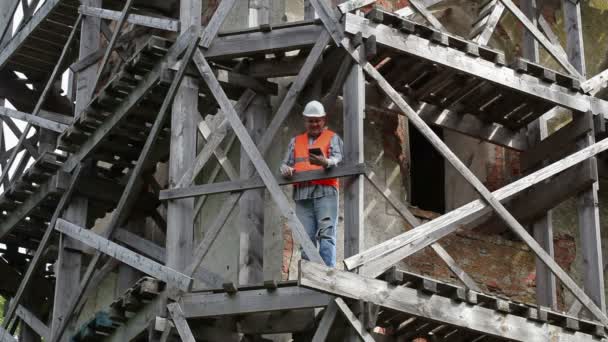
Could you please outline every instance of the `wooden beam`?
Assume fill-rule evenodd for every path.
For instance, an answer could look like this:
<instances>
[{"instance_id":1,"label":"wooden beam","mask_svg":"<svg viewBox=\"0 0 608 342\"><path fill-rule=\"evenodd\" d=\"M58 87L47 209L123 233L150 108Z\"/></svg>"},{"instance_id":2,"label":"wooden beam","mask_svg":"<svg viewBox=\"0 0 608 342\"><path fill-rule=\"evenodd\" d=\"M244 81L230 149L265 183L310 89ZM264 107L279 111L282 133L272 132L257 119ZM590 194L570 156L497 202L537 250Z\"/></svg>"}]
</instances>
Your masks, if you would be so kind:
<instances>
[{"instance_id":1,"label":"wooden beam","mask_svg":"<svg viewBox=\"0 0 608 342\"><path fill-rule=\"evenodd\" d=\"M179 32L180 21L168 18L161 18L135 14L130 14L126 21L129 23L146 27L158 29L175 32ZM114 21L119 21L121 17L121 12L89 6L80 6L80 12L84 15Z\"/></svg>"},{"instance_id":2,"label":"wooden beam","mask_svg":"<svg viewBox=\"0 0 608 342\"><path fill-rule=\"evenodd\" d=\"M492 11L488 16L482 32L475 38L476 42L481 45L487 45L489 42L493 33L498 25L499 22L504 12L505 8L503 4L498 1L492 10Z\"/></svg>"},{"instance_id":3,"label":"wooden beam","mask_svg":"<svg viewBox=\"0 0 608 342\"><path fill-rule=\"evenodd\" d=\"M206 51L205 56L210 59L230 59L234 58L275 52L296 50L313 46L318 41L320 34L325 31L322 26L318 25L313 22L303 25L284 27L273 27L273 30L269 32L247 32L238 34L222 35L216 38Z\"/></svg>"},{"instance_id":4,"label":"wooden beam","mask_svg":"<svg viewBox=\"0 0 608 342\"><path fill-rule=\"evenodd\" d=\"M166 252L165 248L153 242L127 230L122 228L118 228L114 234L114 239L118 242L123 244L139 253L152 259L159 263L164 264L166 256Z\"/></svg>"},{"instance_id":5,"label":"wooden beam","mask_svg":"<svg viewBox=\"0 0 608 342\"><path fill-rule=\"evenodd\" d=\"M436 29L446 32L448 32L445 28L429 10L427 10L426 6L425 6L417 0L410 0L409 3L412 8L417 12L421 14L424 19L429 23Z\"/></svg>"},{"instance_id":6,"label":"wooden beam","mask_svg":"<svg viewBox=\"0 0 608 342\"><path fill-rule=\"evenodd\" d=\"M41 337L45 340L48 340L50 337L50 333L49 328L32 313L20 304L17 309L16 314L22 322L26 324L33 330Z\"/></svg>"},{"instance_id":7,"label":"wooden beam","mask_svg":"<svg viewBox=\"0 0 608 342\"><path fill-rule=\"evenodd\" d=\"M337 316L338 306L335 301L336 300L332 300L326 308L320 321L311 342L325 342L329 336L330 330Z\"/></svg>"},{"instance_id":8,"label":"wooden beam","mask_svg":"<svg viewBox=\"0 0 608 342\"><path fill-rule=\"evenodd\" d=\"M584 79L583 74L578 71L570 62L561 55L559 51L525 15L511 0L499 0L524 26L549 53L566 71L580 79Z\"/></svg>"},{"instance_id":9,"label":"wooden beam","mask_svg":"<svg viewBox=\"0 0 608 342\"><path fill-rule=\"evenodd\" d=\"M191 330L185 318L181 308L178 303L172 303L166 306L168 310L174 323L176 329L181 338L182 341L187 342L196 342Z\"/></svg>"},{"instance_id":10,"label":"wooden beam","mask_svg":"<svg viewBox=\"0 0 608 342\"><path fill-rule=\"evenodd\" d=\"M326 28L333 40L336 46L340 47L342 41L344 37L344 31L343 26L336 17L337 13L336 14L337 10L333 8L328 4L326 0L309 0L314 9Z\"/></svg>"},{"instance_id":11,"label":"wooden beam","mask_svg":"<svg viewBox=\"0 0 608 342\"><path fill-rule=\"evenodd\" d=\"M159 200L169 200L206 195L216 194L230 192L238 192L248 190L264 188L264 182L258 177L243 180L222 182L193 186L188 188L183 188L164 190L159 191ZM285 178L279 175L274 176L279 185L285 185L314 180L351 176L365 173L365 164L358 165L346 165L333 168L326 170L320 170L301 172L296 174L290 178Z\"/></svg>"},{"instance_id":12,"label":"wooden beam","mask_svg":"<svg viewBox=\"0 0 608 342\"><path fill-rule=\"evenodd\" d=\"M97 234L62 219L58 219L55 229L83 243L132 267L166 282L184 291L188 291L193 283L191 278L168 267L162 265L150 259L148 259L117 244Z\"/></svg>"},{"instance_id":13,"label":"wooden beam","mask_svg":"<svg viewBox=\"0 0 608 342\"><path fill-rule=\"evenodd\" d=\"M92 83L92 87L94 90L97 86L114 49L121 31L126 21L129 16L129 12L131 11L131 7L134 0L127 0L124 6L120 16L117 22L111 38L106 48L106 51L98 67L97 73L95 79Z\"/></svg>"},{"instance_id":14,"label":"wooden beam","mask_svg":"<svg viewBox=\"0 0 608 342\"><path fill-rule=\"evenodd\" d=\"M234 294L230 295L226 293L189 293L182 296L179 301L184 313L185 317L190 319L205 318L235 315L245 315L263 312L291 310L306 309L326 306L331 302L331 297L325 294L296 286L288 286L286 287L279 287L275 290L269 291L265 289L247 290L240 290Z\"/></svg>"},{"instance_id":15,"label":"wooden beam","mask_svg":"<svg viewBox=\"0 0 608 342\"><path fill-rule=\"evenodd\" d=\"M423 103L418 111L418 115L427 123L454 131L482 140L508 148L520 151L525 151L528 147L526 139L526 132L521 130L517 131L496 123L489 123L480 119L478 116L465 113L459 113L448 110L444 110L434 105ZM397 113L404 115L402 112Z\"/></svg>"},{"instance_id":16,"label":"wooden beam","mask_svg":"<svg viewBox=\"0 0 608 342\"><path fill-rule=\"evenodd\" d=\"M210 46L212 42L215 38L224 21L227 17L230 11L236 2L235 0L225 0L220 2L216 9L214 14L209 22L206 27L201 37L200 46L206 49Z\"/></svg>"},{"instance_id":17,"label":"wooden beam","mask_svg":"<svg viewBox=\"0 0 608 342\"><path fill-rule=\"evenodd\" d=\"M551 43L553 44L557 51L567 59L567 54L562 47L558 37L557 36L553 31L550 24L547 21L542 14L538 14L538 25L543 31Z\"/></svg>"},{"instance_id":18,"label":"wooden beam","mask_svg":"<svg viewBox=\"0 0 608 342\"><path fill-rule=\"evenodd\" d=\"M239 224L239 252L238 281L240 285L263 283L264 279L264 225L264 219L265 193L264 189L244 191L239 202L238 220ZM272 111L269 97L264 95L257 95L245 113L245 122L246 128L254 142L258 143L268 123L269 115ZM241 147L239 172L242 179L248 179L250 175L255 172L255 168L242 147ZM279 232L277 235L282 236Z\"/></svg>"},{"instance_id":19,"label":"wooden beam","mask_svg":"<svg viewBox=\"0 0 608 342\"><path fill-rule=\"evenodd\" d=\"M569 92L562 92L550 86L534 82L534 86L522 81L522 75L507 67L500 67L491 62L468 56L464 52L436 44L429 44L429 40L413 35L403 35L392 28L381 24L372 24L367 19L350 14L346 14L346 32L352 34L361 32L363 39L375 34L377 43L447 67L472 76L487 80L500 86L536 97L562 107L583 112L591 110L594 114L607 116L608 108L608 103L599 99Z\"/></svg>"},{"instance_id":20,"label":"wooden beam","mask_svg":"<svg viewBox=\"0 0 608 342\"><path fill-rule=\"evenodd\" d=\"M375 342L374 338L366 331L363 325L359 319L355 315L341 298L335 298L334 302L340 310L342 314L346 319L351 326L357 333L361 340L365 342Z\"/></svg>"},{"instance_id":21,"label":"wooden beam","mask_svg":"<svg viewBox=\"0 0 608 342\"><path fill-rule=\"evenodd\" d=\"M594 96L602 89L608 87L608 69L603 71L590 78L581 84L581 88L586 92Z\"/></svg>"},{"instance_id":22,"label":"wooden beam","mask_svg":"<svg viewBox=\"0 0 608 342\"><path fill-rule=\"evenodd\" d=\"M264 159L262 154L253 141L240 120L235 110L215 77L202 52L199 49L194 56L194 62L202 77L221 108L248 155L271 195L281 212L287 219L294 235L295 240L302 245L303 249L309 258L317 262L323 262L313 243L310 240L302 224L295 214L295 212L290 206L287 198L280 188Z\"/></svg>"},{"instance_id":23,"label":"wooden beam","mask_svg":"<svg viewBox=\"0 0 608 342\"><path fill-rule=\"evenodd\" d=\"M55 132L62 133L68 126L62 123L57 122L47 119L46 119L41 116L35 116L31 114L15 110L10 109L5 107L0 107L0 115L5 116L24 121L28 122L38 127L54 131Z\"/></svg>"},{"instance_id":24,"label":"wooden beam","mask_svg":"<svg viewBox=\"0 0 608 342\"><path fill-rule=\"evenodd\" d=\"M552 339L571 342L595 341L596 337L584 333L569 331L552 324L542 324L526 318L500 312L478 305L473 305L437 295L429 295L419 290L402 286L395 286L383 281L369 278L302 260L300 267L299 276L299 282L301 286L343 297L366 301L382 307L447 325L466 328L489 336L518 341L535 342L548 341Z\"/></svg>"},{"instance_id":25,"label":"wooden beam","mask_svg":"<svg viewBox=\"0 0 608 342\"><path fill-rule=\"evenodd\" d=\"M359 164L364 163L364 139L365 95L365 79L362 68L358 64L354 64L349 68L346 80L343 86L343 109L344 139L343 164ZM357 254L364 248L365 230L365 223L364 214L365 210L364 175L360 174L345 179L344 194L344 258ZM364 48L357 51L364 59Z\"/></svg>"}]
</instances>

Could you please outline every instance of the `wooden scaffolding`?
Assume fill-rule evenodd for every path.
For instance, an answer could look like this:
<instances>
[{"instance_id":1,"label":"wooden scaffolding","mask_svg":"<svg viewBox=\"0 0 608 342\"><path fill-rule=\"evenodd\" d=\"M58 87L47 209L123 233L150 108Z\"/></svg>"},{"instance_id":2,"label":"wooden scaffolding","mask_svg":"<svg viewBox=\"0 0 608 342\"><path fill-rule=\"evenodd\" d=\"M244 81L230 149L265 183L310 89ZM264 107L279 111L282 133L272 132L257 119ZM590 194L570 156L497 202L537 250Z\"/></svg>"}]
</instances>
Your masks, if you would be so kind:
<instances>
[{"instance_id":1,"label":"wooden scaffolding","mask_svg":"<svg viewBox=\"0 0 608 342\"><path fill-rule=\"evenodd\" d=\"M270 26L267 0L258 0L253 8L258 26L239 31L219 32L236 0L222 0L205 27L201 27L202 0L179 0L180 19L147 15L134 0L53 0L24 2L13 0L0 4L0 83L10 90L2 93L17 109L0 108L1 119L19 140L9 151L0 138L0 185L0 240L6 247L0 290L10 298L0 333L0 341L15 341L13 334L20 325L22 341L196 341L262 340L261 334L292 333L295 341L353 340L406 341L422 337L429 341L606 341L606 310L598 206L597 160L608 147L604 125L608 102L595 97L608 81L608 70L588 80L585 72L580 2L564 0L562 6L569 23L567 52L561 47L532 0L517 7L511 0L486 1L468 38L451 35L427 8L438 1L409 0L410 6L392 13L373 7L375 0L349 0L334 6L325 0L305 0L306 20ZM370 107L391 115L404 115L481 196L476 200L424 223L364 164L363 119ZM329 171L303 172L288 180L273 174L264 157L305 87L330 55L341 60L323 101L331 105L341 92L344 110L345 161ZM464 225L474 225L487 219L501 221L535 253L537 261L537 304L526 304L486 294L438 242ZM242 278L247 286L237 285L206 269L203 260L242 198L262 199L266 190L286 220L295 240L311 260L300 262L298 281L280 282L262 278L262 232L256 224L242 228L247 258ZM280 185L335 177L348 178L344 192L345 270L326 268ZM527 175L491 193L432 130L431 125L520 151ZM554 261L550 209L571 196L577 196L584 265L584 290ZM368 181L408 224L415 228L364 250L364 187ZM124 263L148 276L133 283L107 308L77 327L73 324L98 283ZM399 270L393 265L426 247L431 247L461 282L457 286ZM509 64L504 54L487 45L503 13L509 12L526 28L523 57ZM208 195L230 193L196 247L191 227ZM265 97L277 94L277 85L267 79L292 75L294 79L268 125L263 119ZM136 209L167 234L162 247L125 228L142 223L130 213ZM572 111L574 120L548 137L544 118L558 107ZM221 143L235 135L246 158L237 173ZM556 281L562 284L577 300L568 313L557 312ZM56 83L67 68L72 71L68 101L56 93ZM169 163L168 188L162 189L152 175L158 162ZM538 63L538 45L547 50L564 71L554 71ZM35 282L49 282L48 264L54 264L55 292L36 293ZM218 113L214 126L199 126L199 108ZM53 307L47 323L36 314L38 296ZM218 162L208 184L193 184L205 166ZM14 35L10 35L13 13L23 4L24 19ZM100 230L90 230L96 220L108 215ZM205 142L197 155L197 127ZM414 12L426 20L423 25L408 18ZM212 182L222 170L230 181ZM135 25L133 31L121 32L126 22ZM12 119L28 122L22 131ZM240 211L260 212L253 205ZM19 255L18 247L32 252ZM391 328L391 336L379 332Z\"/></svg>"}]
</instances>

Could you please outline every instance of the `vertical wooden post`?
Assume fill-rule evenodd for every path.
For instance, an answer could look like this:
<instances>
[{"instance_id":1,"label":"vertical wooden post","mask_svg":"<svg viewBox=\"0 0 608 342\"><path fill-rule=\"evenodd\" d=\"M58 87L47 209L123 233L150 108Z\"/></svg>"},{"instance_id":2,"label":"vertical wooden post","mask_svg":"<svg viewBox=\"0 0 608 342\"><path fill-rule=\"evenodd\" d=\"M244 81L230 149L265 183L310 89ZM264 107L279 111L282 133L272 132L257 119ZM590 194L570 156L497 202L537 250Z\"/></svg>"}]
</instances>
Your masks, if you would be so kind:
<instances>
[{"instance_id":1,"label":"vertical wooden post","mask_svg":"<svg viewBox=\"0 0 608 342\"><path fill-rule=\"evenodd\" d=\"M344 159L343 164L358 164L364 162L364 137L363 126L365 103L365 79L360 64L353 64L343 87ZM359 175L346 178L344 182L344 257L346 258L356 254L364 248L364 175Z\"/></svg>"},{"instance_id":2,"label":"vertical wooden post","mask_svg":"<svg viewBox=\"0 0 608 342\"><path fill-rule=\"evenodd\" d=\"M239 220L240 232L239 265L239 284L260 284L264 281L263 266L264 242L264 189L244 191L239 203ZM245 113L246 127L254 142L258 143L261 138L268 123L268 114L270 110L267 97L263 95L257 95ZM240 170L241 177L247 179L255 169L249 158L244 150L241 151Z\"/></svg>"},{"instance_id":3,"label":"vertical wooden post","mask_svg":"<svg viewBox=\"0 0 608 342\"><path fill-rule=\"evenodd\" d=\"M590 189L581 193L577 198L577 206L584 274L583 284L586 292L602 311L606 312L604 285L604 277L601 244L598 197L599 182L593 183ZM586 65L584 55L584 46L582 34L583 28L582 23L580 1L561 0L564 14L564 21L567 40L567 49L568 61L585 77L586 75ZM581 149L595 143L595 137L593 132L588 132L577 144ZM591 158L591 164L597 174L597 163L595 158ZM590 115L583 113L573 113L573 115Z\"/></svg>"},{"instance_id":4,"label":"vertical wooden post","mask_svg":"<svg viewBox=\"0 0 608 342\"><path fill-rule=\"evenodd\" d=\"M545 264L537 257L535 258L536 274L536 293L537 303L541 305L557 309L557 305L556 284L555 277ZM553 257L553 237L552 212L548 211L545 216L540 218L532 224L531 228L533 236L546 252ZM547 121L545 117L541 117L528 126L528 139L530 146L537 144L548 136L547 125ZM528 30L524 30L522 57L538 63L539 57L539 48L538 43L534 37ZM536 0L521 2L522 11L536 26L538 12Z\"/></svg>"},{"instance_id":5,"label":"vertical wooden post","mask_svg":"<svg viewBox=\"0 0 608 342\"><path fill-rule=\"evenodd\" d=\"M65 317L65 312L69 307L73 293L77 290L80 283L80 276L82 265L82 253L69 247L79 245L76 241L62 234L59 244L59 255L55 266L56 278L52 322L52 336L60 326L62 322L71 317ZM101 46L100 37L100 29L101 19L87 16L83 18L81 32L79 52L79 57L84 57L95 51ZM79 113L86 107L94 92L93 84L98 67L94 64L80 72L76 77L76 94L75 113ZM74 196L66 209L63 218L73 223L83 226L87 226L88 199L84 197ZM84 0L82 5L101 7L102 0ZM70 333L65 332L61 341L69 340Z\"/></svg>"},{"instance_id":6,"label":"vertical wooden post","mask_svg":"<svg viewBox=\"0 0 608 342\"><path fill-rule=\"evenodd\" d=\"M183 80L174 101L172 109L171 126L170 158L169 163L169 186L174 187L181 178L185 171L189 169L196 157L196 131L198 115L198 82L193 78L186 76ZM185 199L181 200L169 201L167 208L167 231L166 244L167 256L166 265L176 270L182 270L189 264L192 251L193 233L194 204L193 199ZM182 34L192 25L201 26L202 0L181 0L180 5L180 17Z\"/></svg>"},{"instance_id":7,"label":"vertical wooden post","mask_svg":"<svg viewBox=\"0 0 608 342\"><path fill-rule=\"evenodd\" d=\"M261 284L264 279L264 201L265 189L245 191L239 202L239 227L240 231L239 242L239 253L238 278L239 284ZM270 110L268 97L263 95L257 95L245 112L245 125L253 141L257 144L261 138L268 123ZM249 27L270 24L270 0L250 0ZM248 178L255 170L245 150L241 149L240 156L240 174L242 178ZM281 233L275 235L281 237ZM281 227L272 227L276 229Z\"/></svg>"}]
</instances>

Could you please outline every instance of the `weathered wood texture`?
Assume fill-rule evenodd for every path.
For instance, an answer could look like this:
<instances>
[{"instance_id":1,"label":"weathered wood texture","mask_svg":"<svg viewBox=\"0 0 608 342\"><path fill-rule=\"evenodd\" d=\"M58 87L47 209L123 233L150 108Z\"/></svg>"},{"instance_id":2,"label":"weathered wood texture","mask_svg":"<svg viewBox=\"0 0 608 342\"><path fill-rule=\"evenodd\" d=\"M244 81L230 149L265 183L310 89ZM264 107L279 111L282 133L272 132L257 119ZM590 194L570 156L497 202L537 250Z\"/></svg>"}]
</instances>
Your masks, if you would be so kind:
<instances>
[{"instance_id":1,"label":"weathered wood texture","mask_svg":"<svg viewBox=\"0 0 608 342\"><path fill-rule=\"evenodd\" d=\"M590 299L578 286L542 248L529 234L525 229L504 207L500 202L479 180L428 126L403 99L371 64L361 62L359 58L353 50L348 39L344 39L343 44L354 60L361 64L366 73L370 75L390 98L408 117L410 121L431 143L438 151L475 189L481 196L508 225L534 252L539 257L576 297L581 299L587 308L601 321L608 323L608 318L604 312L590 300Z\"/></svg>"},{"instance_id":2,"label":"weathered wood texture","mask_svg":"<svg viewBox=\"0 0 608 342\"><path fill-rule=\"evenodd\" d=\"M449 325L465 327L478 333L510 340L532 342L549 341L553 339L561 341L596 341L596 337L584 333L568 331L561 327L549 324L541 324L526 318L495 311L489 308L455 300L435 294L430 295L418 290L402 286L394 286L384 281L363 277L350 272L341 271L302 260L300 267L299 278L300 285L335 295L373 303L379 306Z\"/></svg>"}]
</instances>

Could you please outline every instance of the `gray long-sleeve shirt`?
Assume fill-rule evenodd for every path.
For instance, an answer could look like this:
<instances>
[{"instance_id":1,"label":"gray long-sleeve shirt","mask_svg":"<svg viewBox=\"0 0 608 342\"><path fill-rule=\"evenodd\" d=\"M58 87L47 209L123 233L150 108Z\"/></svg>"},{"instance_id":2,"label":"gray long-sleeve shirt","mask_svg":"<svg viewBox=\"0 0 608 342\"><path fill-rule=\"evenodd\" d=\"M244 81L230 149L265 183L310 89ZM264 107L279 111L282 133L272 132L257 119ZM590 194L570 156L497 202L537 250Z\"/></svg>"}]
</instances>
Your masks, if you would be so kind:
<instances>
[{"instance_id":1,"label":"gray long-sleeve shirt","mask_svg":"<svg viewBox=\"0 0 608 342\"><path fill-rule=\"evenodd\" d=\"M333 195L337 194L337 189L331 186L311 184L305 184L298 186L294 186L293 199L296 200L302 200L322 197L328 195ZM330 141L328 160L329 164L328 168L336 166L342 161L343 155L343 140L335 133ZM294 154L295 148L295 137L290 140L287 151L283 160L282 165L286 165L292 167L295 165L295 158ZM314 142L315 138L309 137L308 143L310 147Z\"/></svg>"}]
</instances>

